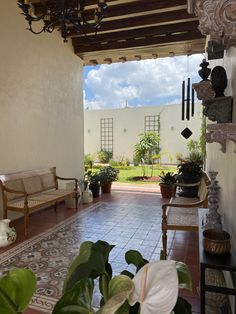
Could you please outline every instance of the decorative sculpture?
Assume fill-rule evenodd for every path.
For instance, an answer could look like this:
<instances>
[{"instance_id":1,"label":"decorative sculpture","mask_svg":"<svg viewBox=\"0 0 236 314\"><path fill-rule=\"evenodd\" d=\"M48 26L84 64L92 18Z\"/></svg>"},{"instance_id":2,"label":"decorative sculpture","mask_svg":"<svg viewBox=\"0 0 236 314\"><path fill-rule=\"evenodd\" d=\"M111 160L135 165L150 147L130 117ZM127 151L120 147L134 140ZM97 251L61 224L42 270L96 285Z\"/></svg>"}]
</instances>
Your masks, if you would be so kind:
<instances>
[{"instance_id":1,"label":"decorative sculpture","mask_svg":"<svg viewBox=\"0 0 236 314\"><path fill-rule=\"evenodd\" d=\"M205 60L207 59L203 59L202 63L200 65L201 69L198 71L199 75L202 79L202 81L198 83L192 84L193 89L196 91L197 97L200 100L206 100L214 98L215 94L211 87L211 83L209 79L208 78L211 72L211 70L212 69L208 68L209 63Z\"/></svg>"},{"instance_id":2,"label":"decorative sculpture","mask_svg":"<svg viewBox=\"0 0 236 314\"><path fill-rule=\"evenodd\" d=\"M219 207L219 193L220 187L218 186L218 182L216 179L218 172L214 171L210 171L209 174L211 180L211 184L207 187L208 191L208 203L209 211L206 216L206 220L205 222L204 229L222 229L221 218L221 216L217 211Z\"/></svg>"},{"instance_id":3,"label":"decorative sculpture","mask_svg":"<svg viewBox=\"0 0 236 314\"><path fill-rule=\"evenodd\" d=\"M214 67L211 73L211 79L212 89L213 89L215 93L215 97L224 97L224 90L226 89L227 85L227 77L225 69L221 66L217 66L215 67Z\"/></svg>"},{"instance_id":4,"label":"decorative sculpture","mask_svg":"<svg viewBox=\"0 0 236 314\"><path fill-rule=\"evenodd\" d=\"M224 91L227 86L227 77L226 72L224 68L220 66L213 67L211 74L211 83L212 89L215 94L215 98L210 99L206 99L202 102L204 107L203 114L206 116L212 121L216 121L219 123L227 123L232 122L232 96L225 97Z\"/></svg>"}]
</instances>

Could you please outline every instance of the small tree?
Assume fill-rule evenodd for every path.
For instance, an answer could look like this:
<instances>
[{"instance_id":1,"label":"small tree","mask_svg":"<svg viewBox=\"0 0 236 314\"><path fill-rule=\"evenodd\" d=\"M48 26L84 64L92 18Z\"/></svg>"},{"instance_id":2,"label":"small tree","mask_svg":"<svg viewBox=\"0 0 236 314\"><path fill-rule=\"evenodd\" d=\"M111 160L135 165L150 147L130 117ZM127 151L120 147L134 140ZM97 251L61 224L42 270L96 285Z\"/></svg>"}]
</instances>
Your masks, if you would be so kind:
<instances>
[{"instance_id":1,"label":"small tree","mask_svg":"<svg viewBox=\"0 0 236 314\"><path fill-rule=\"evenodd\" d=\"M152 168L153 168L154 160L152 157L154 155L159 154L160 150L159 145L160 139L159 135L154 132L143 132L145 133L140 133L139 136L140 138L138 143L134 146L135 152L135 157L142 165L143 172L143 176L145 176L145 167L144 163L147 163L152 164Z\"/></svg>"}]
</instances>

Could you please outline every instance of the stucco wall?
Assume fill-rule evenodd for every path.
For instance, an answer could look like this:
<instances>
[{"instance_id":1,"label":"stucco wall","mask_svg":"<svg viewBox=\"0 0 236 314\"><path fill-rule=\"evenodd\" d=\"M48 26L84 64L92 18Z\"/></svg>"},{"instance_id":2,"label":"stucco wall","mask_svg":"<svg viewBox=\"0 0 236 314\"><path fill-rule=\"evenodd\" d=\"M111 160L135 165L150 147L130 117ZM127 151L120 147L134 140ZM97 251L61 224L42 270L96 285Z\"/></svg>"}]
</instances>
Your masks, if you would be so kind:
<instances>
[{"instance_id":1,"label":"stucco wall","mask_svg":"<svg viewBox=\"0 0 236 314\"><path fill-rule=\"evenodd\" d=\"M20 12L16 0L9 0L0 2L0 10L1 14L0 25L0 36L1 40L0 59L0 142L1 151L0 173L5 173L41 167L56 166L58 170L58 175L67 176L83 177L83 128L82 83L82 61L74 55L71 43L65 44L56 30L51 34L34 35L26 30L27 24Z\"/></svg>"},{"instance_id":2,"label":"stucco wall","mask_svg":"<svg viewBox=\"0 0 236 314\"><path fill-rule=\"evenodd\" d=\"M168 106L145 107L102 110L86 110L84 114L85 134L85 153L94 153L100 150L100 118L113 118L113 151L114 159L120 159L120 157L128 157L132 162L133 156L134 146L139 139L138 134L144 131L144 117L150 115L160 115L160 136L161 140L160 144L162 151L168 151L173 158L172 162L167 155L163 155L162 160L163 163L176 163L175 153L182 153L185 157L187 154L187 149L186 144L188 140L184 139L180 133L187 126L192 130L193 134L189 139L198 139L200 134L201 114L201 105L196 105L196 112L194 117L189 122L181 120L181 105L166 105Z\"/></svg>"},{"instance_id":3,"label":"stucco wall","mask_svg":"<svg viewBox=\"0 0 236 314\"><path fill-rule=\"evenodd\" d=\"M236 210L235 206L236 202L236 153L234 152L235 146L234 142L228 141L227 144L226 153L222 153L220 150L220 145L216 143L207 144L207 166L208 170L214 170L219 172L218 176L219 184L221 188L221 196L220 209L222 213L223 217L223 221L226 229L231 235L232 239L232 244L235 251L236 249ZM233 114L233 122L236 123L236 48L230 48L225 54L224 59L218 60L210 61L210 66L212 69L217 65L223 66L226 70L227 75L228 79L228 86L226 90L225 95L230 95L234 97ZM210 120L209 123L213 123Z\"/></svg>"}]
</instances>

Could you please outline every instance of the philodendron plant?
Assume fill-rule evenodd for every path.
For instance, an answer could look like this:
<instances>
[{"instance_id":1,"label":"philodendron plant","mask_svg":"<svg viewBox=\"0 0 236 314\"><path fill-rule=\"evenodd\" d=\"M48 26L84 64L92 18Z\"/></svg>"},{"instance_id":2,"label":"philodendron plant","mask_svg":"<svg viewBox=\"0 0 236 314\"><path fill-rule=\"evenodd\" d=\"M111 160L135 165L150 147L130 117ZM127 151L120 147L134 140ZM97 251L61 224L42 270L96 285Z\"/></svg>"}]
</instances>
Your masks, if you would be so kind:
<instances>
[{"instance_id":1,"label":"philodendron plant","mask_svg":"<svg viewBox=\"0 0 236 314\"><path fill-rule=\"evenodd\" d=\"M122 271L120 275L112 276L112 267L109 261L109 254L114 246L102 241L92 242L88 241L81 244L79 254L70 266L64 282L62 298L56 303L52 314L127 314L187 314L191 313L191 305L185 300L177 295L180 288L192 289L190 273L185 263L166 260L148 262L138 251L132 250L126 252L125 257L127 264L131 264L135 266L136 270L134 274L126 270ZM99 286L101 297L99 308L95 309L92 304L95 280L99 279ZM31 291L31 293L26 295L22 294L21 298L24 303L24 307L29 302L29 298L35 288L35 283L26 287L27 292ZM3 296L1 283L5 276L0 281L0 297L4 298L10 296L12 301L17 304L13 294L9 289L4 291ZM13 307L11 312L6 312L0 311L1 314L22 313ZM34 282L34 276L31 281ZM22 310L23 306L19 309Z\"/></svg>"},{"instance_id":2,"label":"philodendron plant","mask_svg":"<svg viewBox=\"0 0 236 314\"><path fill-rule=\"evenodd\" d=\"M24 312L32 298L33 295L36 289L36 279L34 274L30 270L24 269L16 268L12 270L7 274L0 279L0 314L19 314Z\"/></svg>"}]
</instances>

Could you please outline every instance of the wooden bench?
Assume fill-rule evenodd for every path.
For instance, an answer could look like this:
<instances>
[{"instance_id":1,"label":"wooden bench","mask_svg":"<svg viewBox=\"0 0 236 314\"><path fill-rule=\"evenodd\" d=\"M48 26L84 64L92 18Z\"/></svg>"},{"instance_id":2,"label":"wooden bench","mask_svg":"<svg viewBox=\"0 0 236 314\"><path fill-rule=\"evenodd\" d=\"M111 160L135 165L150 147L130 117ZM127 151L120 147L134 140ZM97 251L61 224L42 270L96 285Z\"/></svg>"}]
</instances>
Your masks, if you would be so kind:
<instances>
[{"instance_id":1,"label":"wooden bench","mask_svg":"<svg viewBox=\"0 0 236 314\"><path fill-rule=\"evenodd\" d=\"M75 178L63 178L56 175L56 167L51 167L49 168L19 172L8 174L0 175L0 182L3 206L3 219L7 218L8 211L12 211L19 212L24 214L24 232L27 237L29 230L29 214L34 210L52 205L53 203L56 211L57 203L69 197L75 198L75 207L78 211L78 201L80 193L78 186L78 180ZM68 189L61 189L58 184L58 180L70 181L74 181L74 188Z\"/></svg>"},{"instance_id":2,"label":"wooden bench","mask_svg":"<svg viewBox=\"0 0 236 314\"><path fill-rule=\"evenodd\" d=\"M176 183L175 186L189 187L198 186L198 197L194 198L175 196L175 192L173 192L174 194L170 200L170 202L162 205L162 237L163 253L166 258L167 252L167 230L183 230L198 231L198 207L208 207L207 194L207 186L211 183L206 173L203 173L200 182L191 184L186 184ZM177 189L172 189L174 191Z\"/></svg>"}]
</instances>

